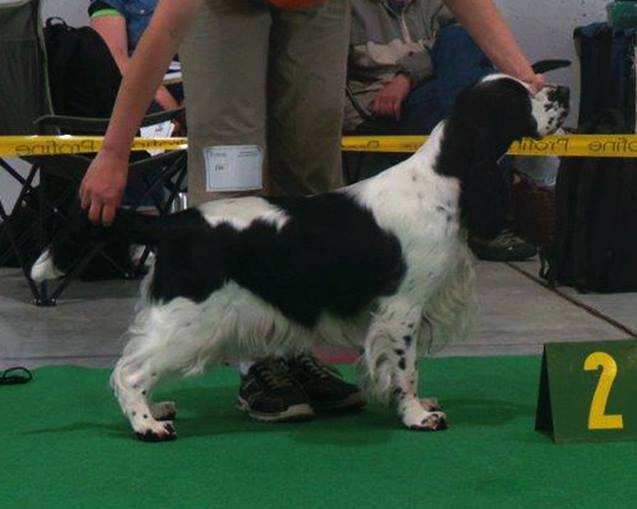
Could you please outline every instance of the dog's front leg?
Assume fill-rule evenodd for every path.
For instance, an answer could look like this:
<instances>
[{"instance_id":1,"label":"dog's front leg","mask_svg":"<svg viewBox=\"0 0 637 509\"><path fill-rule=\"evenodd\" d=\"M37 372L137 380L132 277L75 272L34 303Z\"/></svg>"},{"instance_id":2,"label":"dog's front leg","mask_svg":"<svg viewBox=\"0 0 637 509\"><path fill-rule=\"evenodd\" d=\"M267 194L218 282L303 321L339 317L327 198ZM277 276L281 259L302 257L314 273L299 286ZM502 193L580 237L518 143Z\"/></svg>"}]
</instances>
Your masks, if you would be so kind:
<instances>
[{"instance_id":1,"label":"dog's front leg","mask_svg":"<svg viewBox=\"0 0 637 509\"><path fill-rule=\"evenodd\" d=\"M403 349L399 349L395 352L398 357L398 369L396 375L396 386L394 390L394 394L399 414L405 426L411 429L429 431L439 431L447 428L446 415L440 409L435 399L421 400L418 395L417 339L408 334L403 337L405 343L404 354Z\"/></svg>"},{"instance_id":2,"label":"dog's front leg","mask_svg":"<svg viewBox=\"0 0 637 509\"><path fill-rule=\"evenodd\" d=\"M434 431L446 429L446 415L438 410L437 405L433 400L420 401L417 393L418 387L417 354L418 338L421 319L421 307L411 306L404 302L385 304L383 312L377 315L368 333L365 348L365 357L373 391L381 400L392 396L396 402L399 415L404 425L411 429Z\"/></svg>"}]
</instances>

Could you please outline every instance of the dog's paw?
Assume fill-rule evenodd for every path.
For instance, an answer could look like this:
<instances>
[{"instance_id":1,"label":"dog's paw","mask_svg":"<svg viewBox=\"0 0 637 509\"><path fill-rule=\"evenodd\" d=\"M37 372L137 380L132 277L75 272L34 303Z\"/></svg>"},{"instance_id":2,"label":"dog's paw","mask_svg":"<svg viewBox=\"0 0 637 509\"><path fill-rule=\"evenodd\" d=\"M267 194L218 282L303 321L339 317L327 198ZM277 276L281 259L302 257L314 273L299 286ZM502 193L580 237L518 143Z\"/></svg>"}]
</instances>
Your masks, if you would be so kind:
<instances>
[{"instance_id":1,"label":"dog's paw","mask_svg":"<svg viewBox=\"0 0 637 509\"><path fill-rule=\"evenodd\" d=\"M424 412L418 416L412 415L403 417L403 422L406 427L412 430L427 431L441 431L447 429L447 417L445 413L439 411L429 412Z\"/></svg>"},{"instance_id":2,"label":"dog's paw","mask_svg":"<svg viewBox=\"0 0 637 509\"><path fill-rule=\"evenodd\" d=\"M170 401L165 401L161 402L152 404L150 408L152 416L155 420L160 421L174 420L176 416L176 407L174 402Z\"/></svg>"},{"instance_id":3,"label":"dog's paw","mask_svg":"<svg viewBox=\"0 0 637 509\"><path fill-rule=\"evenodd\" d=\"M148 442L157 442L175 440L177 437L175 429L171 421L154 422L154 425L135 430L136 435L140 440Z\"/></svg>"},{"instance_id":4,"label":"dog's paw","mask_svg":"<svg viewBox=\"0 0 637 509\"><path fill-rule=\"evenodd\" d=\"M420 399L420 403L423 408L424 409L429 412L439 411L442 408L437 398L428 398Z\"/></svg>"}]
</instances>

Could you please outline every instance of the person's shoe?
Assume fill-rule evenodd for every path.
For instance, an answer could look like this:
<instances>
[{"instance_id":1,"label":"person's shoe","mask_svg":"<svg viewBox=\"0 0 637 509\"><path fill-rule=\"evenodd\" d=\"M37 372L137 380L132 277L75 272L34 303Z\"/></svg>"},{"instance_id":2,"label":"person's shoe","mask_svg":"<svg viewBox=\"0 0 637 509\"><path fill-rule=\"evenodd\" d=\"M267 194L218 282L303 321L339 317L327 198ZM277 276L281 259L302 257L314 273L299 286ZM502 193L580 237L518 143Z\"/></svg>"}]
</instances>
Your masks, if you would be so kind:
<instances>
[{"instance_id":1,"label":"person's shoe","mask_svg":"<svg viewBox=\"0 0 637 509\"><path fill-rule=\"evenodd\" d=\"M313 418L314 412L305 393L291 375L289 367L285 360L278 358L268 358L253 364L246 375L241 377L237 406L241 410L246 411L253 419L270 422L285 422L307 420Z\"/></svg>"},{"instance_id":2,"label":"person's shoe","mask_svg":"<svg viewBox=\"0 0 637 509\"><path fill-rule=\"evenodd\" d=\"M357 409L365 405L360 389L355 385L345 382L335 369L321 363L311 355L303 354L287 359L291 374L307 395L311 405L316 411L341 411Z\"/></svg>"},{"instance_id":3,"label":"person's shoe","mask_svg":"<svg viewBox=\"0 0 637 509\"><path fill-rule=\"evenodd\" d=\"M518 261L522 261L537 255L537 248L533 245L525 241L509 230L505 229L499 235L492 239L486 240L475 237L469 237L469 246L477 257L482 260L503 262Z\"/></svg>"}]
</instances>

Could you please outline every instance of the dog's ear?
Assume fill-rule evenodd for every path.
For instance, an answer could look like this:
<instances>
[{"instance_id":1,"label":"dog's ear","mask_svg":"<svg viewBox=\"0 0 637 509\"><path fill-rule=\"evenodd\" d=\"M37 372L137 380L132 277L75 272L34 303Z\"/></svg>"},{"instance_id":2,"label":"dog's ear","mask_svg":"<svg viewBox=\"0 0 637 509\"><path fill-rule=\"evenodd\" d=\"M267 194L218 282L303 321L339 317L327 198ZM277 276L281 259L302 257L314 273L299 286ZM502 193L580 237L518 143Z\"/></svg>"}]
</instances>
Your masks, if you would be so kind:
<instances>
[{"instance_id":1,"label":"dog's ear","mask_svg":"<svg viewBox=\"0 0 637 509\"><path fill-rule=\"evenodd\" d=\"M550 59L548 60L542 60L537 62L532 65L534 72L540 74L558 69L567 67L571 65L571 61L562 59Z\"/></svg>"}]
</instances>

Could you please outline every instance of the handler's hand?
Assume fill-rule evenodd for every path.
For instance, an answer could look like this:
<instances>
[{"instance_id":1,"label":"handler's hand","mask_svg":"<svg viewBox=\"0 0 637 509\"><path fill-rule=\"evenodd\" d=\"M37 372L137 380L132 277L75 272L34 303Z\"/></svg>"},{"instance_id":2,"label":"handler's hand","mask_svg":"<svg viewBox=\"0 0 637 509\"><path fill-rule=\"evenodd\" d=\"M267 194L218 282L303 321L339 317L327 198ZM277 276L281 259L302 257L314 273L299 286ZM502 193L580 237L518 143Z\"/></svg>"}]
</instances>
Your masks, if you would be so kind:
<instances>
[{"instance_id":1,"label":"handler's hand","mask_svg":"<svg viewBox=\"0 0 637 509\"><path fill-rule=\"evenodd\" d=\"M544 87L545 83L545 77L541 74L534 74L528 82L531 88L532 94L536 94Z\"/></svg>"},{"instance_id":2,"label":"handler's hand","mask_svg":"<svg viewBox=\"0 0 637 509\"><path fill-rule=\"evenodd\" d=\"M411 90L411 86L409 78L403 74L397 74L392 81L383 87L379 92L372 105L372 111L375 116L392 116L396 120L400 119L403 102Z\"/></svg>"},{"instance_id":3,"label":"handler's hand","mask_svg":"<svg viewBox=\"0 0 637 509\"><path fill-rule=\"evenodd\" d=\"M82 209L87 210L89 218L93 223L108 226L113 222L117 208L121 201L127 181L128 160L100 151L89 167L82 181L79 191Z\"/></svg>"}]
</instances>

